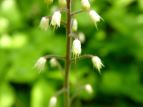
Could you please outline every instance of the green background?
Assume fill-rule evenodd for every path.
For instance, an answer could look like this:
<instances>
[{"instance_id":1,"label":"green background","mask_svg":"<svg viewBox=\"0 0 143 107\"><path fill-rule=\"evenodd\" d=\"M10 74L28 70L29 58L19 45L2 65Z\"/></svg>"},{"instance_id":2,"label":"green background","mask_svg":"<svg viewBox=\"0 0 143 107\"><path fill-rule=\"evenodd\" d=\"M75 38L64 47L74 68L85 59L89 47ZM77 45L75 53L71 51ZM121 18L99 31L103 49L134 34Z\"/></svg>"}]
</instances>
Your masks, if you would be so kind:
<instances>
[{"instance_id":1,"label":"green background","mask_svg":"<svg viewBox=\"0 0 143 107\"><path fill-rule=\"evenodd\" d=\"M98 23L98 31L89 17L88 13L85 12L75 16L77 18L79 26L78 27L79 32L83 32L86 37L86 42L82 46L82 54L90 53L99 56L102 60L105 66L101 71L101 76L93 66L90 59L82 59L72 64L72 68L70 74L71 95L82 86L88 83L92 85L94 93L89 95L85 90L78 91L78 95L73 101L71 107L143 107L143 57L143 0L90 0L92 8L98 12L104 20ZM51 16L54 9L59 7L57 0L51 5L46 4L43 0L0 0L0 107L47 107L50 97L63 87L64 78L61 74L61 71L57 68L53 68L49 66L49 62L47 63L45 71L39 74L33 67L37 59L43 55L54 54L64 56L65 52L66 40L65 29L63 25L54 31L51 27L46 31L39 30L39 23L42 16ZM81 8L80 0L73 0L73 11L78 10ZM57 107L63 107L63 94L58 97L58 102ZM62 20L65 21L65 14L62 14ZM61 61L62 68L65 64Z\"/></svg>"}]
</instances>

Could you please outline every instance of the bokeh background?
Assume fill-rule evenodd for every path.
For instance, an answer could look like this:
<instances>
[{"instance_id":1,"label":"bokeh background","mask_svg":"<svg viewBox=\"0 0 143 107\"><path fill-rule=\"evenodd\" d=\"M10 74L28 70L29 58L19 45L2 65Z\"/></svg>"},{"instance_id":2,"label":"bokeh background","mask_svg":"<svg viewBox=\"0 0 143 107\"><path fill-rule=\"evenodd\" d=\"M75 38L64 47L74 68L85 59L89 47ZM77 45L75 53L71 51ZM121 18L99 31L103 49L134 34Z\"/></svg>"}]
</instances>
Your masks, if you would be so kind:
<instances>
[{"instance_id":1,"label":"bokeh background","mask_svg":"<svg viewBox=\"0 0 143 107\"><path fill-rule=\"evenodd\" d=\"M98 31L86 12L74 17L77 18L79 25L79 32L83 32L86 36L86 40L84 44L82 44L82 54L90 53L99 56L102 60L105 66L102 70L101 76L93 66L90 59L78 60L75 65L73 62L71 73L70 71L71 94L74 94L75 90L88 83L93 86L94 93L89 94L84 90L79 91L77 96L72 103L72 107L143 107L143 36L143 0L90 0L93 9L95 9L101 16L105 20L98 24ZM63 25L54 31L51 27L46 31L39 29L39 23L42 16L51 15L54 9L58 7L58 0L54 0L54 4L50 5L46 4L44 0L0 0L0 107L48 107L48 103L51 96L55 95L56 92L62 88L64 79L59 69L50 67L49 62L47 64L44 72L40 73L33 69L34 64L39 57L48 54L55 54L63 56L65 55L65 29ZM73 0L73 10L81 9L80 0ZM63 107L63 94L58 97L58 102L57 107ZM64 67L64 63L61 61L61 66ZM65 20L64 13L63 15L63 20Z\"/></svg>"}]
</instances>

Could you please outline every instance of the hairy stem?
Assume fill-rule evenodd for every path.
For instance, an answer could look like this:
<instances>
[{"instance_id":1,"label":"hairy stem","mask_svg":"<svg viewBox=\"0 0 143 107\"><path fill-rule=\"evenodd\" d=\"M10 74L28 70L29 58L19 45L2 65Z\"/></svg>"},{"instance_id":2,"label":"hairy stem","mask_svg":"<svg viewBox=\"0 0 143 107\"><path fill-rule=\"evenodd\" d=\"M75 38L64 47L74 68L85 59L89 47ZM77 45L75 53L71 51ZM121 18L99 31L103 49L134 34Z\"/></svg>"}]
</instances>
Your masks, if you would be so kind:
<instances>
[{"instance_id":1,"label":"hairy stem","mask_svg":"<svg viewBox=\"0 0 143 107\"><path fill-rule=\"evenodd\" d=\"M64 86L65 90L67 90L64 94L64 107L70 107L70 93L69 80L69 76L71 61L71 35L70 37L71 29L71 0L67 0L67 18L66 33L66 53L65 68L65 77L63 78L65 78L64 82Z\"/></svg>"}]
</instances>

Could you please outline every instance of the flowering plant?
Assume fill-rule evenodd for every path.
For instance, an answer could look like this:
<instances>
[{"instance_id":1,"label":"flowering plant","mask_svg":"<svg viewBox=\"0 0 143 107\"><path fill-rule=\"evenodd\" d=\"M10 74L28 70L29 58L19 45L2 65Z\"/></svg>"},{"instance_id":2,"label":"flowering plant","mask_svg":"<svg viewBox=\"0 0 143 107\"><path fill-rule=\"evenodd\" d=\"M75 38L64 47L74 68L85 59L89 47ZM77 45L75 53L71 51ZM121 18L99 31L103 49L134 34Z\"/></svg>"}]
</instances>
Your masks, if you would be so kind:
<instances>
[{"instance_id":1,"label":"flowering plant","mask_svg":"<svg viewBox=\"0 0 143 107\"><path fill-rule=\"evenodd\" d=\"M86 12L90 15L89 16L95 25L96 27L97 25L97 23L102 19L101 17L95 10L91 9L90 2L87 0L81 0L81 5L82 9L78 11L72 12L71 7L72 7L71 0L59 0L59 4L62 9L61 8L56 10L53 14L52 16L45 16L41 18L40 24L40 28L44 30L48 30L49 26L53 26L55 28L60 27L62 22L62 12L66 12L66 22L64 22L66 27L66 56L62 57L60 57L56 55L49 55L43 56L39 58L35 65L36 68L41 71L43 70L48 59L51 58L50 61L51 66L54 67L59 66L59 64L58 59L60 58L64 59L65 63L64 82L64 87L61 91L60 89L60 93L64 92L65 101L64 99L64 101L65 107L70 107L71 102L70 97L70 90L69 86L70 82L69 81L70 71L70 67L72 63L73 59L77 60L81 58L90 58L92 63L93 63L93 65L100 73L100 70L103 66L101 59L97 56L91 55L82 55L82 49L81 42L82 44L85 40L85 36L84 33L77 33L78 29L78 21L74 16L82 12ZM52 107L56 106L57 100L57 95L59 95L59 92L58 94L53 96L50 101L49 104L50 107ZM87 92L91 94L93 91L92 87L90 84L86 84L82 89L85 89ZM45 0L49 3L47 4L50 4L54 1L52 0Z\"/></svg>"}]
</instances>

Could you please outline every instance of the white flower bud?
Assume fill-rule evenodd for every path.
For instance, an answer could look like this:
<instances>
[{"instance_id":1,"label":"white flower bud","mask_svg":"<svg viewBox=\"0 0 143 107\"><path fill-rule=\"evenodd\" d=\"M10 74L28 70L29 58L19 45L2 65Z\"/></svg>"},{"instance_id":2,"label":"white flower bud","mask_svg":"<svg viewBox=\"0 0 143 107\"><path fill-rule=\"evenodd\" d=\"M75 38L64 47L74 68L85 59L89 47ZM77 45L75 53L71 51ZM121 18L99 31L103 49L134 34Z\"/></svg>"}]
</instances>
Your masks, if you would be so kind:
<instances>
[{"instance_id":1,"label":"white flower bud","mask_svg":"<svg viewBox=\"0 0 143 107\"><path fill-rule=\"evenodd\" d=\"M90 8L90 4L88 0L81 0L81 4L83 9L85 10L89 10Z\"/></svg>"},{"instance_id":2,"label":"white flower bud","mask_svg":"<svg viewBox=\"0 0 143 107\"><path fill-rule=\"evenodd\" d=\"M37 61L34 67L39 71L40 71L40 72L44 70L46 62L46 58L42 57L40 57Z\"/></svg>"},{"instance_id":3,"label":"white flower bud","mask_svg":"<svg viewBox=\"0 0 143 107\"><path fill-rule=\"evenodd\" d=\"M101 59L97 56L93 56L91 60L92 60L93 66L96 67L99 72L100 72L100 70L104 65L102 63Z\"/></svg>"},{"instance_id":4,"label":"white flower bud","mask_svg":"<svg viewBox=\"0 0 143 107\"><path fill-rule=\"evenodd\" d=\"M56 107L57 101L57 97L53 96L53 98L52 96L49 102L49 107Z\"/></svg>"},{"instance_id":5,"label":"white flower bud","mask_svg":"<svg viewBox=\"0 0 143 107\"><path fill-rule=\"evenodd\" d=\"M92 86L90 84L86 84L84 88L85 88L86 91L90 94L94 93L93 92Z\"/></svg>"},{"instance_id":6,"label":"white flower bud","mask_svg":"<svg viewBox=\"0 0 143 107\"><path fill-rule=\"evenodd\" d=\"M50 64L52 67L56 67L58 64L58 62L55 58L51 58L50 60Z\"/></svg>"},{"instance_id":7,"label":"white flower bud","mask_svg":"<svg viewBox=\"0 0 143 107\"><path fill-rule=\"evenodd\" d=\"M42 17L40 23L40 25L39 25L42 30L47 30L49 26L49 18L45 17Z\"/></svg>"},{"instance_id":8,"label":"white flower bud","mask_svg":"<svg viewBox=\"0 0 143 107\"><path fill-rule=\"evenodd\" d=\"M45 0L46 3L49 4L53 3L53 0Z\"/></svg>"},{"instance_id":9,"label":"white flower bud","mask_svg":"<svg viewBox=\"0 0 143 107\"><path fill-rule=\"evenodd\" d=\"M51 21L51 25L55 27L58 26L56 27L60 27L61 18L61 14L60 11L55 11L52 17Z\"/></svg>"},{"instance_id":10,"label":"white flower bud","mask_svg":"<svg viewBox=\"0 0 143 107\"><path fill-rule=\"evenodd\" d=\"M9 36L11 35L3 34L0 39L0 47L5 48L10 48L12 45L12 38Z\"/></svg>"},{"instance_id":11,"label":"white flower bud","mask_svg":"<svg viewBox=\"0 0 143 107\"><path fill-rule=\"evenodd\" d=\"M65 1L67 0L59 0L59 4L61 7L65 7L67 2Z\"/></svg>"},{"instance_id":12,"label":"white flower bud","mask_svg":"<svg viewBox=\"0 0 143 107\"><path fill-rule=\"evenodd\" d=\"M73 55L76 57L80 55L81 53L81 42L77 39L76 38L73 42L72 49Z\"/></svg>"},{"instance_id":13,"label":"white flower bud","mask_svg":"<svg viewBox=\"0 0 143 107\"><path fill-rule=\"evenodd\" d=\"M76 19L73 19L72 27L72 31L75 32L77 31L78 27L78 23Z\"/></svg>"},{"instance_id":14,"label":"white flower bud","mask_svg":"<svg viewBox=\"0 0 143 107\"><path fill-rule=\"evenodd\" d=\"M85 42L85 37L84 33L80 32L78 35L78 37L82 44L83 43Z\"/></svg>"},{"instance_id":15,"label":"white flower bud","mask_svg":"<svg viewBox=\"0 0 143 107\"><path fill-rule=\"evenodd\" d=\"M89 17L90 15L91 19L94 23L95 24L101 20L101 18L95 10L90 10L89 13Z\"/></svg>"}]
</instances>

